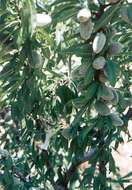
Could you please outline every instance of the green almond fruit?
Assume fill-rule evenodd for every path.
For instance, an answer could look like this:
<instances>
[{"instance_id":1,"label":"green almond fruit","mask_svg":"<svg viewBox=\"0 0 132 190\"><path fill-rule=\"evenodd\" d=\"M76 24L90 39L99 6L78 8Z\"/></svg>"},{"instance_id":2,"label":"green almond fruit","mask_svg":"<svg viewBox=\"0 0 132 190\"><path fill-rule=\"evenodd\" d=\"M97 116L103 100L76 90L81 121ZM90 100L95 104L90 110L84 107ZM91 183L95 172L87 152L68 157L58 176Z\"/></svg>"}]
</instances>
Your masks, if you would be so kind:
<instances>
[{"instance_id":1,"label":"green almond fruit","mask_svg":"<svg viewBox=\"0 0 132 190\"><path fill-rule=\"evenodd\" d=\"M99 97L103 99L103 100L110 101L114 98L114 95L112 89L104 85L102 85L99 92Z\"/></svg>"},{"instance_id":2,"label":"green almond fruit","mask_svg":"<svg viewBox=\"0 0 132 190\"><path fill-rule=\"evenodd\" d=\"M115 126L121 126L125 123L123 121L119 116L119 114L115 112L116 113L112 113L111 112L110 117L112 121L112 124Z\"/></svg>"},{"instance_id":3,"label":"green almond fruit","mask_svg":"<svg viewBox=\"0 0 132 190\"><path fill-rule=\"evenodd\" d=\"M94 69L99 70L104 68L106 61L104 57L101 56L97 58L93 61L92 65Z\"/></svg>"},{"instance_id":4,"label":"green almond fruit","mask_svg":"<svg viewBox=\"0 0 132 190\"><path fill-rule=\"evenodd\" d=\"M93 52L97 54L101 52L103 49L105 45L106 41L106 35L102 32L98 32L100 33L97 33L93 41L93 46L92 44L93 50Z\"/></svg>"},{"instance_id":5,"label":"green almond fruit","mask_svg":"<svg viewBox=\"0 0 132 190\"><path fill-rule=\"evenodd\" d=\"M110 56L114 56L120 54L123 48L123 45L119 42L112 42L109 47L108 52L108 53Z\"/></svg>"},{"instance_id":6,"label":"green almond fruit","mask_svg":"<svg viewBox=\"0 0 132 190\"><path fill-rule=\"evenodd\" d=\"M77 15L77 19L80 23L84 23L88 21L91 17L91 12L88 8L84 8L80 10Z\"/></svg>"},{"instance_id":7,"label":"green almond fruit","mask_svg":"<svg viewBox=\"0 0 132 190\"><path fill-rule=\"evenodd\" d=\"M93 24L91 20L88 20L88 21L84 23L80 23L80 35L82 39L87 40L90 38L92 33L94 24Z\"/></svg>"},{"instance_id":8,"label":"green almond fruit","mask_svg":"<svg viewBox=\"0 0 132 190\"><path fill-rule=\"evenodd\" d=\"M109 108L104 102L100 101L96 101L95 106L96 111L101 115L105 116L110 115L110 109Z\"/></svg>"}]
</instances>

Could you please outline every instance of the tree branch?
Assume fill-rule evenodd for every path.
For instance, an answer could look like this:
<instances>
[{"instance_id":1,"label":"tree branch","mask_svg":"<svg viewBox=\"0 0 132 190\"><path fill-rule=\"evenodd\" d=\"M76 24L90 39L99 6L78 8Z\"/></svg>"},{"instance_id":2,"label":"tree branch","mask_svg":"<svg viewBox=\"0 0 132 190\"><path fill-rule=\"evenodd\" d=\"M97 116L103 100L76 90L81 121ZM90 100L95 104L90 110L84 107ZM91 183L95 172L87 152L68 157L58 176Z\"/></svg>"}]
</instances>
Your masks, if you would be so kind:
<instances>
[{"instance_id":1,"label":"tree branch","mask_svg":"<svg viewBox=\"0 0 132 190\"><path fill-rule=\"evenodd\" d=\"M131 119L132 119L132 108L130 107L127 112L124 116L128 121Z\"/></svg>"},{"instance_id":2,"label":"tree branch","mask_svg":"<svg viewBox=\"0 0 132 190\"><path fill-rule=\"evenodd\" d=\"M84 156L77 159L77 161L70 166L70 168L66 171L65 176L65 183L68 184L68 183L73 176L79 166L83 163L92 159L96 153L97 151L97 149L95 148L93 149L92 149L84 154Z\"/></svg>"}]
</instances>

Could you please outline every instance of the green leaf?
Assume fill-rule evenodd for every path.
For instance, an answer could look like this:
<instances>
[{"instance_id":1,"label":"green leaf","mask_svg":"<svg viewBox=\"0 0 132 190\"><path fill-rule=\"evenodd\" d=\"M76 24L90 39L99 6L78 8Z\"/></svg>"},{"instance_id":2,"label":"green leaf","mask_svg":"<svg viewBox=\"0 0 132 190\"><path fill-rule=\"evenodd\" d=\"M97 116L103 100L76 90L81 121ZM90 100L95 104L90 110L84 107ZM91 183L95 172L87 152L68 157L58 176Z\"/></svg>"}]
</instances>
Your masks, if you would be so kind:
<instances>
[{"instance_id":1,"label":"green leaf","mask_svg":"<svg viewBox=\"0 0 132 190\"><path fill-rule=\"evenodd\" d=\"M53 6L63 3L73 3L74 1L75 4L80 2L78 1L80 0L57 0L50 5Z\"/></svg>"},{"instance_id":2,"label":"green leaf","mask_svg":"<svg viewBox=\"0 0 132 190\"><path fill-rule=\"evenodd\" d=\"M98 176L94 178L93 186L93 190L99 190L100 188L100 177Z\"/></svg>"},{"instance_id":3,"label":"green leaf","mask_svg":"<svg viewBox=\"0 0 132 190\"><path fill-rule=\"evenodd\" d=\"M82 116L85 112L88 107L92 104L94 96L96 96L96 92L98 88L98 83L95 82L91 84L88 88L85 94L84 95L86 102L82 107L80 111L79 111L75 117L75 118L72 123L71 125L72 127L78 124L80 121L82 117Z\"/></svg>"},{"instance_id":4,"label":"green leaf","mask_svg":"<svg viewBox=\"0 0 132 190\"><path fill-rule=\"evenodd\" d=\"M71 18L76 16L78 11L79 11L80 8L77 4L73 3L74 4L71 3L67 4L63 5L63 4L59 6L57 6L57 11L55 11L55 12L52 16L53 19L54 17L53 22L54 23L56 24L58 22L65 21L69 19L71 19Z\"/></svg>"},{"instance_id":5,"label":"green leaf","mask_svg":"<svg viewBox=\"0 0 132 190\"><path fill-rule=\"evenodd\" d=\"M96 101L95 106L95 108L98 113L103 116L106 116L110 114L110 110L108 106L107 107L107 103L106 105L103 101Z\"/></svg>"},{"instance_id":6,"label":"green leaf","mask_svg":"<svg viewBox=\"0 0 132 190\"><path fill-rule=\"evenodd\" d=\"M109 155L109 170L113 173L117 172L116 171L116 168L115 161L111 153Z\"/></svg>"},{"instance_id":7,"label":"green leaf","mask_svg":"<svg viewBox=\"0 0 132 190\"><path fill-rule=\"evenodd\" d=\"M132 25L132 4L124 6L121 8L121 18L127 23Z\"/></svg>"},{"instance_id":8,"label":"green leaf","mask_svg":"<svg viewBox=\"0 0 132 190\"><path fill-rule=\"evenodd\" d=\"M73 100L73 104L75 104L75 106L79 108L88 103L88 101L94 97L95 95L96 97L96 92L98 88L98 83L95 82L93 83L87 87L87 90L79 97Z\"/></svg>"},{"instance_id":9,"label":"green leaf","mask_svg":"<svg viewBox=\"0 0 132 190\"><path fill-rule=\"evenodd\" d=\"M12 159L10 157L4 161L5 167L6 165L6 170L8 171L12 168L13 164Z\"/></svg>"},{"instance_id":10,"label":"green leaf","mask_svg":"<svg viewBox=\"0 0 132 190\"><path fill-rule=\"evenodd\" d=\"M73 106L74 104L76 108L81 108L85 103L86 105L87 101L84 96L80 96L80 97L74 99L73 102Z\"/></svg>"},{"instance_id":11,"label":"green leaf","mask_svg":"<svg viewBox=\"0 0 132 190\"><path fill-rule=\"evenodd\" d=\"M132 176L132 172L130 172L126 175L122 177L125 178L130 178L128 177Z\"/></svg>"},{"instance_id":12,"label":"green leaf","mask_svg":"<svg viewBox=\"0 0 132 190\"><path fill-rule=\"evenodd\" d=\"M88 106L88 104L87 104L83 106L82 106L81 110L77 113L72 123L71 124L72 127L76 126L80 121L82 117L82 116L85 112Z\"/></svg>"},{"instance_id":13,"label":"green leaf","mask_svg":"<svg viewBox=\"0 0 132 190\"><path fill-rule=\"evenodd\" d=\"M63 85L65 86L59 86L57 90L56 91L56 95L60 97L62 104L65 105L69 100L70 102L70 100L75 98L75 96L73 92L74 91L70 91L72 90L67 86Z\"/></svg>"},{"instance_id":14,"label":"green leaf","mask_svg":"<svg viewBox=\"0 0 132 190\"><path fill-rule=\"evenodd\" d=\"M81 56L84 57L84 56L88 57L89 54L90 56L92 52L91 47L91 45L85 44L83 43L81 44L82 43L73 45L66 49L62 50L62 53L71 54L71 53L77 55L77 56Z\"/></svg>"},{"instance_id":15,"label":"green leaf","mask_svg":"<svg viewBox=\"0 0 132 190\"><path fill-rule=\"evenodd\" d=\"M94 73L94 71L93 67L89 67L84 80L84 85L87 85L91 83L93 79Z\"/></svg>"},{"instance_id":16,"label":"green leaf","mask_svg":"<svg viewBox=\"0 0 132 190\"><path fill-rule=\"evenodd\" d=\"M96 32L101 28L107 25L111 20L114 15L118 10L120 7L120 3L116 4L118 5L114 5L112 6L104 12L100 19L95 23L95 32Z\"/></svg>"},{"instance_id":17,"label":"green leaf","mask_svg":"<svg viewBox=\"0 0 132 190\"><path fill-rule=\"evenodd\" d=\"M123 190L132 190L132 185L128 185L130 186L128 186Z\"/></svg>"},{"instance_id":18,"label":"green leaf","mask_svg":"<svg viewBox=\"0 0 132 190\"><path fill-rule=\"evenodd\" d=\"M93 125L89 126L85 126L87 127L83 128L79 135L80 140L81 138L81 140L83 144L88 136L88 133L93 129Z\"/></svg>"},{"instance_id":19,"label":"green leaf","mask_svg":"<svg viewBox=\"0 0 132 190\"><path fill-rule=\"evenodd\" d=\"M86 100L88 101L97 95L96 94L96 93L98 89L99 85L99 83L95 82L93 82L93 83L89 85L86 91L83 95L84 95Z\"/></svg>"},{"instance_id":20,"label":"green leaf","mask_svg":"<svg viewBox=\"0 0 132 190\"><path fill-rule=\"evenodd\" d=\"M1 9L6 10L7 4L7 0L1 0L0 3Z\"/></svg>"},{"instance_id":21,"label":"green leaf","mask_svg":"<svg viewBox=\"0 0 132 190\"><path fill-rule=\"evenodd\" d=\"M71 128L64 128L62 132L62 136L66 139L67 139L67 140L72 138L73 137L71 132Z\"/></svg>"},{"instance_id":22,"label":"green leaf","mask_svg":"<svg viewBox=\"0 0 132 190\"><path fill-rule=\"evenodd\" d=\"M59 100L57 100L56 105L56 111L58 110L62 115L62 113L69 114L72 112L72 105L73 107L72 102L72 100L76 97L74 93L68 86L64 85L63 86L59 86L56 91L56 96L58 96Z\"/></svg>"},{"instance_id":23,"label":"green leaf","mask_svg":"<svg viewBox=\"0 0 132 190\"><path fill-rule=\"evenodd\" d=\"M106 63L106 69L105 69L107 77L108 77L108 81L109 80L111 85L115 85L116 81L116 77L119 71L119 68L117 64L110 60L109 59Z\"/></svg>"},{"instance_id":24,"label":"green leaf","mask_svg":"<svg viewBox=\"0 0 132 190\"><path fill-rule=\"evenodd\" d=\"M4 186L5 184L6 189L10 190L8 188L8 187L12 187L12 186L14 182L13 181L13 176L8 172L10 171L5 171L3 181Z\"/></svg>"},{"instance_id":25,"label":"green leaf","mask_svg":"<svg viewBox=\"0 0 132 190\"><path fill-rule=\"evenodd\" d=\"M35 13L35 9L34 6L33 1L28 0L24 0L23 2L22 13L21 11L22 25L22 33L24 38L27 38L32 36L34 32L36 23L34 22L36 22L35 17L36 17Z\"/></svg>"}]
</instances>

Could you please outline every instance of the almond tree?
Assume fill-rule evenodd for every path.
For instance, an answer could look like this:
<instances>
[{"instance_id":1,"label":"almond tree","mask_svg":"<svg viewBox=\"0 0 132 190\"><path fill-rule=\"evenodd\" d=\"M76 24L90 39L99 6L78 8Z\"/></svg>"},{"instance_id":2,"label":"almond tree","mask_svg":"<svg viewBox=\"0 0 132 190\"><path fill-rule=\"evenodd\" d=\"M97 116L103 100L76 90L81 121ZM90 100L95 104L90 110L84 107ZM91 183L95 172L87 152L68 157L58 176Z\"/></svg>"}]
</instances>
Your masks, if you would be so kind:
<instances>
[{"instance_id":1,"label":"almond tree","mask_svg":"<svg viewBox=\"0 0 132 190\"><path fill-rule=\"evenodd\" d=\"M130 179L131 173L126 176L120 176L120 172L116 165L112 154L112 150L117 150L119 144L124 141L120 133L123 131L129 135L128 126L128 122L132 118L131 97L131 51L132 47L131 38L132 32L131 28L132 24L132 5L130 1L124 0L56 0L52 1L36 0L0 0L0 26L1 24L0 35L1 45L0 52L1 56L0 77L1 88L0 93L1 118L0 123L0 142L1 146L0 153L0 180L3 189L10 190L18 189L23 190L70 190L74 189L83 190L115 190L115 184L119 184L122 189L128 190L132 188ZM124 182L130 183L125 189ZM84 163L86 163L84 168L80 167Z\"/></svg>"}]
</instances>

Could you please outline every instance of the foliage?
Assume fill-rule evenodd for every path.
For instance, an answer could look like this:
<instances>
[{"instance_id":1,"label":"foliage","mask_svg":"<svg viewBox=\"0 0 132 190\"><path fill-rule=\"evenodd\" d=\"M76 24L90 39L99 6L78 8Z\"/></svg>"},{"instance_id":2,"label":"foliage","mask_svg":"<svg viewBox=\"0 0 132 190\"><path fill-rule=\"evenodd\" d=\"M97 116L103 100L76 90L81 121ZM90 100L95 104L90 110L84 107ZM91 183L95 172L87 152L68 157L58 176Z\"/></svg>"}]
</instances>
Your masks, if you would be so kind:
<instances>
[{"instance_id":1,"label":"foliage","mask_svg":"<svg viewBox=\"0 0 132 190\"><path fill-rule=\"evenodd\" d=\"M105 0L100 0L96 2L89 0L57 0L53 1L43 0L0 0L0 23L1 27L0 32L0 66L1 70L0 77L1 90L0 88L1 126L0 143L1 147L0 152L0 181L6 190L12 190L16 189L21 190L35 190L39 189L50 190L70 190L74 189L109 190L114 188L113 185L118 183L122 188L125 182L130 182L129 178L131 173L123 177L119 176L119 172L112 155L112 149L117 149L119 144L123 140L120 134L122 130L128 133L128 121L132 118L131 102L131 71L132 45L131 40L132 32L131 28L132 20L131 10L132 6L127 0L120 0L115 3L109 3ZM92 14L91 21L94 25L90 38L85 40L81 39L79 28L80 24L77 19L78 11L84 7L88 7ZM99 54L93 53L92 44L95 37L98 32L103 32L106 37L106 42ZM42 13L45 12L52 16L52 23L44 27L37 27L36 13ZM112 42L120 42L123 46L123 51L114 56L109 54L109 49ZM98 70L93 68L92 63L98 56L103 56L106 60L105 68ZM122 122L122 126L115 126L113 121L109 112L116 112L116 118ZM103 84L98 78L102 73L107 80ZM86 161L90 162L84 170L79 166ZM127 9L125 17L123 16L121 10L125 7ZM114 104L116 97L118 100L116 105ZM114 180L109 173L114 174ZM130 189L130 186L125 189ZM128 111L124 113L127 108Z\"/></svg>"}]
</instances>

